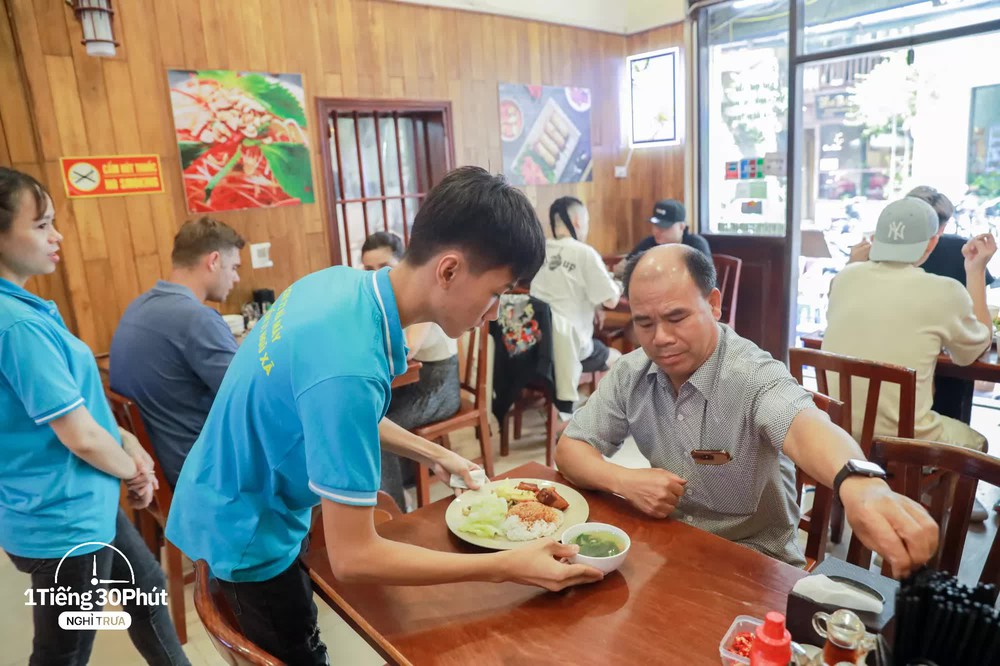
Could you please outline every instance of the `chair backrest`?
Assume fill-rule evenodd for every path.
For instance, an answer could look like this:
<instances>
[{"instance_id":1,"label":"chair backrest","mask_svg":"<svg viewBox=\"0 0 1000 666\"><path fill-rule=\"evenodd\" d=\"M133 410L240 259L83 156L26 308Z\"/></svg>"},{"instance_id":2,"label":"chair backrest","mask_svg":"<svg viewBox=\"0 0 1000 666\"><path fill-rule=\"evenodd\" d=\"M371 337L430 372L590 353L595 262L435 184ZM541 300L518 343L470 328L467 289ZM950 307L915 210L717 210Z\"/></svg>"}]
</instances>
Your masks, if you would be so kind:
<instances>
[{"instance_id":1,"label":"chair backrest","mask_svg":"<svg viewBox=\"0 0 1000 666\"><path fill-rule=\"evenodd\" d=\"M960 567L978 482L982 481L1000 487L1000 460L981 452L953 445L911 439L880 437L874 440L870 459L884 468L888 473L890 486L896 491L918 502L923 491L922 484L924 467L933 467L944 473L942 487L936 490L946 493L945 500L930 508L931 516L939 525L940 533L938 552L930 564L935 568L957 574ZM979 580L984 583L1000 584L1000 538L996 532ZM865 568L870 567L871 553L857 538L852 536L849 552L849 561ZM883 572L888 574L888 566L883 564Z\"/></svg>"},{"instance_id":2,"label":"chair backrest","mask_svg":"<svg viewBox=\"0 0 1000 666\"><path fill-rule=\"evenodd\" d=\"M900 437L914 437L914 429L916 388L916 374L913 369L835 354L815 349L789 348L789 366L791 374L802 385L804 367L812 367L816 369L817 386L821 394L830 395L827 372L836 373L838 377L839 399L843 404L844 417L843 425L848 432L852 432L854 397L852 393L852 379L859 378L869 380L861 433L858 439L865 456L869 456L877 416L881 385L885 383L898 384L900 392L899 415L896 434Z\"/></svg>"},{"instance_id":3,"label":"chair backrest","mask_svg":"<svg viewBox=\"0 0 1000 666\"><path fill-rule=\"evenodd\" d=\"M156 477L160 487L154 491L154 505L150 509L162 526L165 524L172 501L172 491L164 475L141 416L138 406L134 401L113 391L105 384L105 394L117 423L119 427L133 434L146 452L154 461Z\"/></svg>"},{"instance_id":4,"label":"chair backrest","mask_svg":"<svg viewBox=\"0 0 1000 666\"><path fill-rule=\"evenodd\" d=\"M816 482L813 497L813 502L809 517L805 553L806 558L812 560L817 564L822 561L825 555L829 532L829 525L833 502L833 495L832 490ZM842 428L844 424L844 407L843 403L824 394L810 391L816 407L827 413L831 422ZM801 473L797 467L797 475Z\"/></svg>"},{"instance_id":5,"label":"chair backrest","mask_svg":"<svg viewBox=\"0 0 1000 666\"><path fill-rule=\"evenodd\" d=\"M742 260L732 256L713 253L712 258L717 272L717 284L722 296L721 308L722 314L719 321L731 327L735 327L737 305Z\"/></svg>"},{"instance_id":6,"label":"chair backrest","mask_svg":"<svg viewBox=\"0 0 1000 666\"><path fill-rule=\"evenodd\" d=\"M196 610L214 646L228 666L285 666L282 662L247 639L239 629L239 625L224 593L211 575L206 561L199 560L195 562L195 579L194 602Z\"/></svg>"},{"instance_id":7,"label":"chair backrest","mask_svg":"<svg viewBox=\"0 0 1000 666\"><path fill-rule=\"evenodd\" d=\"M485 408L487 401L487 370L489 335L489 324L485 323L469 331L460 343L460 355L464 353L465 358L460 360L460 388L472 394L474 405L478 408Z\"/></svg>"}]
</instances>

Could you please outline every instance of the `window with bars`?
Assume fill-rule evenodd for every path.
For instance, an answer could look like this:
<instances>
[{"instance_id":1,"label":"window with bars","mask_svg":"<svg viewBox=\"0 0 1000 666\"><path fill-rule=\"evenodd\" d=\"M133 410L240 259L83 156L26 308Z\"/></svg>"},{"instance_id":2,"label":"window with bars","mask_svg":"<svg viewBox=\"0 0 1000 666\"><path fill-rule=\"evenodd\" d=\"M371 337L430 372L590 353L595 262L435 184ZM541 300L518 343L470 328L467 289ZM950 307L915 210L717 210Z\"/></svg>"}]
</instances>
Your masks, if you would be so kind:
<instances>
[{"instance_id":1,"label":"window with bars","mask_svg":"<svg viewBox=\"0 0 1000 666\"><path fill-rule=\"evenodd\" d=\"M368 235L377 231L391 231L403 238L405 246L418 207L428 191L452 167L453 159L449 103L320 99L318 103L319 116L326 133L323 149L332 263L360 266L360 249Z\"/></svg>"}]
</instances>

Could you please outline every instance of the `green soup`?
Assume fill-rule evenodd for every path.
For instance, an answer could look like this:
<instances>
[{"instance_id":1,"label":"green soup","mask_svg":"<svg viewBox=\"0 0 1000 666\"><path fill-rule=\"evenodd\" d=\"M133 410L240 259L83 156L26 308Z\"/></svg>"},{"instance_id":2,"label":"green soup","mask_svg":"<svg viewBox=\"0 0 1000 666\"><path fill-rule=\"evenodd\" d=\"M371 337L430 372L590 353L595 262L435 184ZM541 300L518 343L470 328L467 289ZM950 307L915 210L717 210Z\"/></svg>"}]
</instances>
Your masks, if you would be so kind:
<instances>
[{"instance_id":1,"label":"green soup","mask_svg":"<svg viewBox=\"0 0 1000 666\"><path fill-rule=\"evenodd\" d=\"M596 532L585 532L578 535L572 542L580 547L579 554L590 557L611 557L621 553L624 549L624 545L620 539L612 533L598 531Z\"/></svg>"}]
</instances>

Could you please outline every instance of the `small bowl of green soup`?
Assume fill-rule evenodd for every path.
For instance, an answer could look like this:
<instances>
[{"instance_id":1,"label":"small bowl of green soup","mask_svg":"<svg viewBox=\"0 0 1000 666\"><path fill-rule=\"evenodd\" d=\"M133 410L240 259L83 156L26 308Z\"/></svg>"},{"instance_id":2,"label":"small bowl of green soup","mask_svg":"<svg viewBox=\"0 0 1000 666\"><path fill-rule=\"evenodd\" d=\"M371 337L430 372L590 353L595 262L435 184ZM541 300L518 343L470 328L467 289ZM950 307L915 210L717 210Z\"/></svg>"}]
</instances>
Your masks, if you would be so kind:
<instances>
[{"instance_id":1,"label":"small bowl of green soup","mask_svg":"<svg viewBox=\"0 0 1000 666\"><path fill-rule=\"evenodd\" d=\"M563 544L579 546L579 553L572 558L572 563L582 563L596 568L607 574L617 570L624 561L631 544L630 538L623 530L612 525L602 523L588 522L569 527L563 534L561 540Z\"/></svg>"}]
</instances>

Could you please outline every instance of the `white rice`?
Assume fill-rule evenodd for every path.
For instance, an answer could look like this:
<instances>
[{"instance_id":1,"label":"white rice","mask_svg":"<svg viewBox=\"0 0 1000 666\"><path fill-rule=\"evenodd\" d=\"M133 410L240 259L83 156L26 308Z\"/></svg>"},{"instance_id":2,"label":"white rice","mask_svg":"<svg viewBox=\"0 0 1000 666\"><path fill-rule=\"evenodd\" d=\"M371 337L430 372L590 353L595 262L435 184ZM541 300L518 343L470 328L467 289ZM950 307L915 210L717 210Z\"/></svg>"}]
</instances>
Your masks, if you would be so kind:
<instances>
[{"instance_id":1,"label":"white rice","mask_svg":"<svg viewBox=\"0 0 1000 666\"><path fill-rule=\"evenodd\" d=\"M517 516L508 516L503 522L501 527L506 534L508 540L513 541L528 541L548 536L554 533L561 523L563 518L560 511L557 522L552 523L542 520L538 520L531 523L525 523Z\"/></svg>"}]
</instances>

